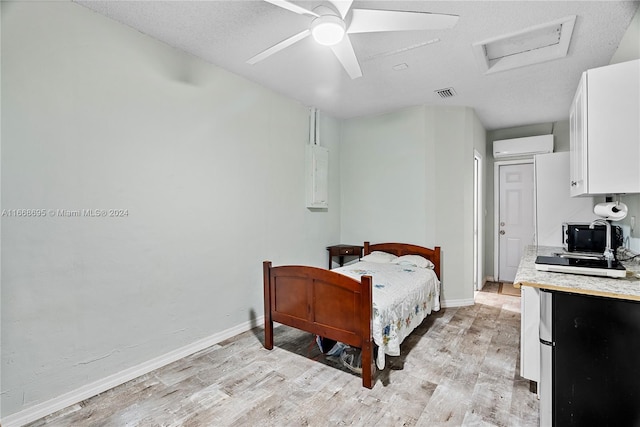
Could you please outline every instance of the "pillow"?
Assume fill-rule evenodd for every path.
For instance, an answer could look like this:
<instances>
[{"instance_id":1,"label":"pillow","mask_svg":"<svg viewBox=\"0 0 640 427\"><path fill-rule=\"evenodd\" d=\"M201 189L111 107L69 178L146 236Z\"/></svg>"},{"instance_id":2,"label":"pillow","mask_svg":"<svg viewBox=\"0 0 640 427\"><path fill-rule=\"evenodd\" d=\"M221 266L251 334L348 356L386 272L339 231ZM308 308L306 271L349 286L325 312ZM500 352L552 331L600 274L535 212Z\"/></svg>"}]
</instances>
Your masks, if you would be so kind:
<instances>
[{"instance_id":1,"label":"pillow","mask_svg":"<svg viewBox=\"0 0 640 427\"><path fill-rule=\"evenodd\" d=\"M397 264L406 265L411 265L416 267L433 269L434 265L431 261L421 256L417 255L404 255L397 258L392 262Z\"/></svg>"},{"instance_id":2,"label":"pillow","mask_svg":"<svg viewBox=\"0 0 640 427\"><path fill-rule=\"evenodd\" d=\"M392 254L380 251L374 251L360 259L363 261L379 263L388 263L392 262L398 258L398 257Z\"/></svg>"}]
</instances>

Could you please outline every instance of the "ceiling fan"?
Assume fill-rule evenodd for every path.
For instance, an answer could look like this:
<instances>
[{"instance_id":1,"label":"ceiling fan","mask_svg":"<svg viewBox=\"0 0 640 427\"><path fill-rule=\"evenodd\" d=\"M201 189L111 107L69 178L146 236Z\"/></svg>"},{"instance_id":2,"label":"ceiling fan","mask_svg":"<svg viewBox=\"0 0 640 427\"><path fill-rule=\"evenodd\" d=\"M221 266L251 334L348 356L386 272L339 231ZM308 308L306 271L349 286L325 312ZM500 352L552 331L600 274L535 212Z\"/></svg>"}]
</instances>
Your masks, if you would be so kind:
<instances>
[{"instance_id":1,"label":"ceiling fan","mask_svg":"<svg viewBox=\"0 0 640 427\"><path fill-rule=\"evenodd\" d=\"M313 17L309 28L282 41L249 59L247 63L253 65L311 35L319 44L329 46L349 76L354 79L362 76L361 68L348 35L358 33L445 29L451 28L458 22L458 16L454 15L422 12L381 10L369 9L350 9L354 0L328 0L333 7L322 5L310 10L286 0L264 0L267 2L282 8L299 14Z\"/></svg>"}]
</instances>

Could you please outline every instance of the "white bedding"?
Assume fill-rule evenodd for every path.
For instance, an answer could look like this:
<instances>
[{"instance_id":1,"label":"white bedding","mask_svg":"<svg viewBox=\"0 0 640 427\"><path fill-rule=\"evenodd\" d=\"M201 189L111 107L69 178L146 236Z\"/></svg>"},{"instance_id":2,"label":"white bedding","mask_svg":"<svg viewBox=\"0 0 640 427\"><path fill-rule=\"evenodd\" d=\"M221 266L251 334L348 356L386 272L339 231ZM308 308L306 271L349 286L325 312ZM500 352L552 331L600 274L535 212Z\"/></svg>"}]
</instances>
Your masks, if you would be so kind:
<instances>
[{"instance_id":1,"label":"white bedding","mask_svg":"<svg viewBox=\"0 0 640 427\"><path fill-rule=\"evenodd\" d=\"M359 280L362 275L370 275L373 279L373 337L374 341L384 353L379 351L379 365L384 363L384 354L396 356L400 355L400 345L406 336L422 322L425 317L433 311L440 311L440 282L432 269L389 263L379 263L360 261L360 262L331 270Z\"/></svg>"}]
</instances>

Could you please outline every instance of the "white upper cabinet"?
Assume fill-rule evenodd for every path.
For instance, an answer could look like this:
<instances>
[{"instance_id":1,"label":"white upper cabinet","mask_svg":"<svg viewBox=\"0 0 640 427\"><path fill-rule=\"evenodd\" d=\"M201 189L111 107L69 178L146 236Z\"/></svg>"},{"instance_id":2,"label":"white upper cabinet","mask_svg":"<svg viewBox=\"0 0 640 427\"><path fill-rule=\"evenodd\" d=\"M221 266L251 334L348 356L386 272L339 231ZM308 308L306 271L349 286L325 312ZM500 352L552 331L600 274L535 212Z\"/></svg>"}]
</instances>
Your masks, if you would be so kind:
<instances>
[{"instance_id":1,"label":"white upper cabinet","mask_svg":"<svg viewBox=\"0 0 640 427\"><path fill-rule=\"evenodd\" d=\"M589 70L583 73L570 110L570 149L571 153L570 172L570 196L630 193L640 193L640 59Z\"/></svg>"}]
</instances>

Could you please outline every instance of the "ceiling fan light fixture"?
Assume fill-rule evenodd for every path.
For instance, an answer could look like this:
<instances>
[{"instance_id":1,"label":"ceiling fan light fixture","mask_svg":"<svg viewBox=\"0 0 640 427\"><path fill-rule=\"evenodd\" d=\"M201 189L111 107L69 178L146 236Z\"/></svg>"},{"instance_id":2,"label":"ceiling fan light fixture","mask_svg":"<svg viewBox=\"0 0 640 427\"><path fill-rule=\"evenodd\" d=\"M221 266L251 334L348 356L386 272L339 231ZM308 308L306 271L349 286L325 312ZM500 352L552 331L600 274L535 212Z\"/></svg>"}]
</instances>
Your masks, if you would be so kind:
<instances>
[{"instance_id":1,"label":"ceiling fan light fixture","mask_svg":"<svg viewBox=\"0 0 640 427\"><path fill-rule=\"evenodd\" d=\"M341 42L345 35L346 31L346 27L344 22L340 17L332 15L323 15L313 20L311 31L314 40L318 43L325 46L332 46Z\"/></svg>"}]
</instances>

